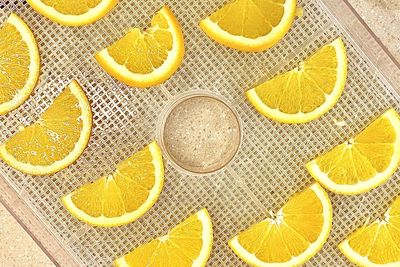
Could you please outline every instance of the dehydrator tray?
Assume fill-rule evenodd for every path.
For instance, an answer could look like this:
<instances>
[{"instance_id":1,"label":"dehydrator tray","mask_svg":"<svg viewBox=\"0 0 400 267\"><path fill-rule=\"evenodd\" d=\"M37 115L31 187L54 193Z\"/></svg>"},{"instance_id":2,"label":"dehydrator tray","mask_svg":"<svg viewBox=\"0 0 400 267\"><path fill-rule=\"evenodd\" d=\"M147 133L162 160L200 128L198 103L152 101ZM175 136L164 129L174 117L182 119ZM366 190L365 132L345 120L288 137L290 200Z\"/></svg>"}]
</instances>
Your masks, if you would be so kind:
<instances>
[{"instance_id":1,"label":"dehydrator tray","mask_svg":"<svg viewBox=\"0 0 400 267\"><path fill-rule=\"evenodd\" d=\"M77 79L86 91L94 112L94 127L89 146L75 164L54 175L38 177L23 174L1 163L0 168L0 200L56 264L62 266L110 266L113 260L139 245L165 233L186 217L204 207L209 210L214 226L214 245L208 266L247 266L228 248L227 241L235 234L267 216L269 210L278 210L292 194L315 182L304 167L305 163L317 155L352 136L389 107L400 110L400 68L398 63L367 27L346 0L300 0L298 5L304 9L304 15L296 20L288 34L274 47L262 53L242 53L214 43L198 28L198 22L223 4L226 0L187 0L141 1L120 0L116 8L104 18L92 25L77 28L60 26L39 15L23 0L2 0L0 4L0 20L5 21L11 11L26 20L38 40L42 64L40 81L33 95L20 108L0 118L1 125L0 142L14 134L19 126L32 123L72 79ZM237 154L229 164L214 173L197 175L184 171L167 158L165 186L159 199L153 208L137 221L121 227L105 228L92 227L73 218L60 203L59 198L85 183L112 171L117 163L153 140L159 138L160 121L165 111L179 95L200 90L220 97L237 113L241 127L241 144ZM341 35L347 47L349 62L348 80L344 93L335 107L321 118L310 123L299 125L281 124L267 119L257 113L245 99L243 91L264 80L290 69L317 49ZM147 90L130 88L112 79L97 64L93 56L95 52L115 41L131 26L146 27L153 14L165 3L173 10L181 24L185 35L186 55L180 70L166 83ZM382 216L393 199L400 194L400 170L387 183L365 194L354 196L343 196L329 193L334 209L333 227L328 241L320 252L308 262L305 266L353 266L338 250L337 245L351 232L362 225L368 217L374 219Z\"/></svg>"}]
</instances>

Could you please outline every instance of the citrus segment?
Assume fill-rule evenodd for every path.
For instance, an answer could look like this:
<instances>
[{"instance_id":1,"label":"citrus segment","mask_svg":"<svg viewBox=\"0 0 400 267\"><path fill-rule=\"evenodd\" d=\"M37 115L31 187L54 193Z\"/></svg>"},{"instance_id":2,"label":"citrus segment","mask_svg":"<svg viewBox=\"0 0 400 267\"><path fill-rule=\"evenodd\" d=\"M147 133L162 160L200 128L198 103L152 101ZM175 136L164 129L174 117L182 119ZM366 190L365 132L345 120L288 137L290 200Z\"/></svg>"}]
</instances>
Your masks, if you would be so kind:
<instances>
[{"instance_id":1,"label":"citrus segment","mask_svg":"<svg viewBox=\"0 0 400 267\"><path fill-rule=\"evenodd\" d=\"M26 0L37 12L53 21L66 26L80 26L92 23L102 18L117 4L118 0L67 0L69 1L61 0Z\"/></svg>"},{"instance_id":2,"label":"citrus segment","mask_svg":"<svg viewBox=\"0 0 400 267\"><path fill-rule=\"evenodd\" d=\"M327 239L332 225L332 207L328 196L320 185L315 184L305 190L292 196L288 201L274 216L252 226L229 241L229 245L240 258L252 266L296 266L302 264L308 260L320 250Z\"/></svg>"},{"instance_id":3,"label":"citrus segment","mask_svg":"<svg viewBox=\"0 0 400 267\"><path fill-rule=\"evenodd\" d=\"M92 115L89 102L82 88L76 81L72 81L39 118L35 123L24 128L0 146L0 157L11 166L25 173L37 175L42 175L54 173L70 165L80 156L87 145L91 133L92 123Z\"/></svg>"},{"instance_id":4,"label":"citrus segment","mask_svg":"<svg viewBox=\"0 0 400 267\"><path fill-rule=\"evenodd\" d=\"M391 175L395 172L400 162L400 117L394 109L389 109L355 137L344 143L339 145L326 153L307 163L307 169L315 179L331 191L342 194L359 194L370 190L382 184L389 179Z\"/></svg>"},{"instance_id":5,"label":"citrus segment","mask_svg":"<svg viewBox=\"0 0 400 267\"><path fill-rule=\"evenodd\" d=\"M142 87L150 87L161 83L170 78L179 67L182 62L184 54L184 44L183 35L179 23L169 8L165 6L152 18L151 25L145 32L135 28L131 29L127 34L110 46L97 53L95 57L99 64L111 75L117 79L131 86Z\"/></svg>"},{"instance_id":6,"label":"citrus segment","mask_svg":"<svg viewBox=\"0 0 400 267\"><path fill-rule=\"evenodd\" d=\"M91 225L107 227L126 224L139 218L152 207L157 200L162 190L164 179L164 169L161 151L156 142L153 142L127 159L118 164L114 173L108 176L102 177L95 181L82 186L61 199L64 205L73 216Z\"/></svg>"},{"instance_id":7,"label":"citrus segment","mask_svg":"<svg viewBox=\"0 0 400 267\"><path fill-rule=\"evenodd\" d=\"M201 29L212 39L222 44L235 49L248 52L265 50L271 47L284 37L289 30L294 20L296 13L296 0L260 0L256 1L250 0L233 0L200 22Z\"/></svg>"},{"instance_id":8,"label":"citrus segment","mask_svg":"<svg viewBox=\"0 0 400 267\"><path fill-rule=\"evenodd\" d=\"M365 225L353 233L341 243L339 244L339 248L348 259L359 266L365 267L392 266L400 266L400 197L398 197L386 213L384 219L375 221L369 225Z\"/></svg>"},{"instance_id":9,"label":"citrus segment","mask_svg":"<svg viewBox=\"0 0 400 267\"><path fill-rule=\"evenodd\" d=\"M344 88L347 75L347 60L346 51L342 40L339 38L331 43L321 48L313 55L300 64L300 66L286 73L277 76L246 92L246 96L258 112L269 118L285 123L305 123L320 117L331 109L337 102Z\"/></svg>"},{"instance_id":10,"label":"citrus segment","mask_svg":"<svg viewBox=\"0 0 400 267\"><path fill-rule=\"evenodd\" d=\"M119 267L136 266L144 266L153 267L157 266L180 267L202 267L206 266L212 248L213 232L211 219L206 209L202 209L169 231L167 235L157 238L146 244L139 246L131 252L115 261L115 265Z\"/></svg>"},{"instance_id":11,"label":"citrus segment","mask_svg":"<svg viewBox=\"0 0 400 267\"><path fill-rule=\"evenodd\" d=\"M39 76L40 62L39 53L36 41L29 27L16 15L12 13L4 25L0 29L0 115L8 112L18 107L29 97L35 86Z\"/></svg>"}]
</instances>

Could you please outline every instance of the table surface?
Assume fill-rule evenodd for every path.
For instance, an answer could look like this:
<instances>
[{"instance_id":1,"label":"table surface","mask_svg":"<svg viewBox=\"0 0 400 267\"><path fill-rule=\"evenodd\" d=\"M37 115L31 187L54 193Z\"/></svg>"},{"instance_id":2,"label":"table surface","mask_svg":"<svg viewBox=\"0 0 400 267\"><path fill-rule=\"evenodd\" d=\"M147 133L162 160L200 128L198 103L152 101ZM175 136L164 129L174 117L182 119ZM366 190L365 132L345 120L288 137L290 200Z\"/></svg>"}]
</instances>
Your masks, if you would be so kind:
<instances>
[{"instance_id":1,"label":"table surface","mask_svg":"<svg viewBox=\"0 0 400 267\"><path fill-rule=\"evenodd\" d=\"M0 204L0 267L39 266L44 267L55 266L5 208L4 206ZM348 0L369 26L400 63L400 4L399 0Z\"/></svg>"}]
</instances>

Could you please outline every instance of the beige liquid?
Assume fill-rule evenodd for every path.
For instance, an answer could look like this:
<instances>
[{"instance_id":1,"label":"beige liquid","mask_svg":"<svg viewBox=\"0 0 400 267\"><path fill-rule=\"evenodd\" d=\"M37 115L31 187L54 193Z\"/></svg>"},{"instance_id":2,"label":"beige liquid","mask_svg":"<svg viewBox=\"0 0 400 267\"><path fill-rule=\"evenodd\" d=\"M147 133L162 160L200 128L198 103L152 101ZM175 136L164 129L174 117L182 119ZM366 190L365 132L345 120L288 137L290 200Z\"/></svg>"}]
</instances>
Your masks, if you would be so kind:
<instances>
[{"instance_id":1,"label":"beige liquid","mask_svg":"<svg viewBox=\"0 0 400 267\"><path fill-rule=\"evenodd\" d=\"M200 96L196 95L187 97L178 102L171 110L165 120L163 132L163 140L164 148L173 161L182 168L191 172L200 173L209 173L220 169L230 162L236 153L240 143L241 136L239 123L235 113L222 101L210 96Z\"/></svg>"}]
</instances>

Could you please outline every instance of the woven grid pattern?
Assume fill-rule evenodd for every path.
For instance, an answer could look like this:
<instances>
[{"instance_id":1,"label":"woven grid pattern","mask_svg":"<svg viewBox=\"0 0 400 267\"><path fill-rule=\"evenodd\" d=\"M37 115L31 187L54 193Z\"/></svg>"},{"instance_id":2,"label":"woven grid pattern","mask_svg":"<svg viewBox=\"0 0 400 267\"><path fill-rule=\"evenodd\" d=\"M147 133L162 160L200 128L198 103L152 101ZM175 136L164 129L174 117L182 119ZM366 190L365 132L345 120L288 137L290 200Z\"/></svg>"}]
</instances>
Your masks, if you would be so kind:
<instances>
[{"instance_id":1,"label":"woven grid pattern","mask_svg":"<svg viewBox=\"0 0 400 267\"><path fill-rule=\"evenodd\" d=\"M17 110L1 118L0 142L13 135L20 124L26 125L35 120L72 79L77 79L86 91L94 111L94 127L89 146L75 164L53 176L37 177L22 174L1 163L0 171L60 241L83 266L109 266L114 259L157 236L161 235L192 213L206 206L211 214L215 230L214 247L208 266L245 266L227 246L227 240L250 225L263 219L267 210L278 210L289 196L311 184L313 180L303 166L310 159L352 136L389 107L400 109L399 98L343 30L334 21L317 0L299 1L305 15L296 21L287 36L275 47L263 53L241 53L221 46L208 39L197 26L200 20L222 5L225 1L165 0L177 16L183 27L187 52L180 70L165 84L146 90L130 88L109 77L95 62L93 54L122 36L130 26L146 27L155 12L164 4L160 0L144 4L140 1L121 0L117 7L106 17L92 25L79 28L62 27L43 18L21 0L7 0L0 3L0 18L3 22L11 11L22 17L32 29L39 43L42 63L42 71L39 84L32 97ZM170 164L166 164L166 183L159 200L153 208L140 219L126 226L104 229L91 227L74 219L60 204L59 198L85 183L112 171L117 163L148 143L156 136L159 115L170 99L183 92L199 89L211 90L227 99L238 112L243 125L244 139L238 155L229 166L217 173L199 177L181 173ZM350 61L348 82L344 93L336 107L320 119L304 125L284 125L268 120L257 113L244 98L243 92L257 83L289 69L337 36L342 36L346 44ZM399 170L388 183L366 194L348 197L330 194L334 209L334 224L329 240L321 251L306 266L351 266L337 249L337 244L369 217L373 219L381 216L395 196L400 195L400 175ZM343 121L344 127L336 124Z\"/></svg>"}]
</instances>

